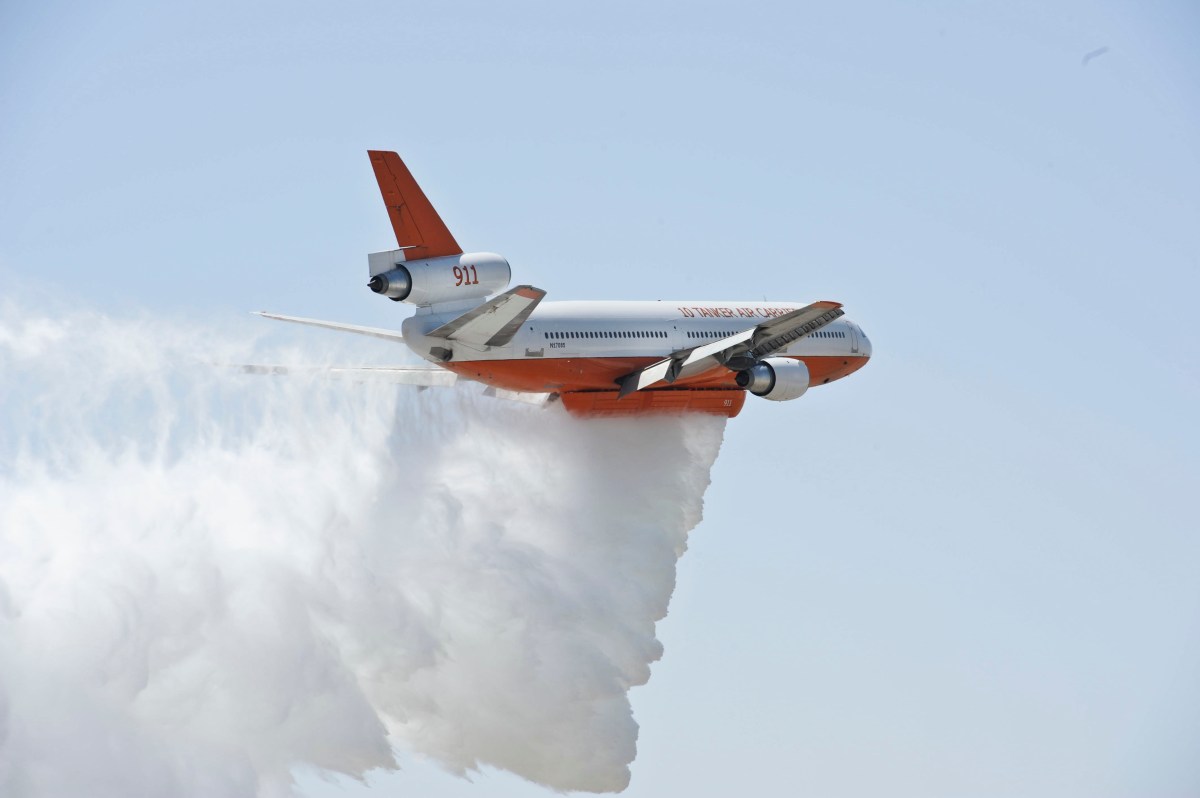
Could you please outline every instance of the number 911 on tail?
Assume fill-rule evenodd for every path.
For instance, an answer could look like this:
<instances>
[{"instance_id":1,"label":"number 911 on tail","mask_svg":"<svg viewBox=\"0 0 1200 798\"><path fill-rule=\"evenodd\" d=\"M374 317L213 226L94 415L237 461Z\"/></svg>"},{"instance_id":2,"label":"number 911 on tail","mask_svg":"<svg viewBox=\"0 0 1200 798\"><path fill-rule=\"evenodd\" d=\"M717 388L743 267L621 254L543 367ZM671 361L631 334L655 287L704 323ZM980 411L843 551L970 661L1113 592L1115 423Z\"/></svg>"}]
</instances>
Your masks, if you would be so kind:
<instances>
[{"instance_id":1,"label":"number 911 on tail","mask_svg":"<svg viewBox=\"0 0 1200 798\"><path fill-rule=\"evenodd\" d=\"M411 385L442 386L464 379L483 383L497 396L536 403L560 401L572 415L605 416L700 412L736 417L749 395L776 401L796 400L811 388L838 380L860 369L871 357L871 342L860 326L846 318L839 302L800 303L728 301L544 301L546 291L527 284L508 288L512 278L509 262L496 253L463 251L396 152L369 151L369 156L397 242L397 248L368 255L369 289L380 296L416 307L398 331L260 312L265 317L402 342L429 365L330 370L335 376L373 376Z\"/></svg>"}]
</instances>

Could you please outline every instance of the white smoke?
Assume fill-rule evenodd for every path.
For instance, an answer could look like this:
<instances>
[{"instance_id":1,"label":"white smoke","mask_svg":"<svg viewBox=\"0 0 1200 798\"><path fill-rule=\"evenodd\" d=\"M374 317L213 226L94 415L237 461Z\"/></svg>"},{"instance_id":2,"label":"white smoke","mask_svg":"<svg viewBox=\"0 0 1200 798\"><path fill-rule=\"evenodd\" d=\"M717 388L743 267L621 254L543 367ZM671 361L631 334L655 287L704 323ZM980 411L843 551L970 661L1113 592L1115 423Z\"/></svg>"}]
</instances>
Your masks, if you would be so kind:
<instances>
[{"instance_id":1,"label":"white smoke","mask_svg":"<svg viewBox=\"0 0 1200 798\"><path fill-rule=\"evenodd\" d=\"M352 775L394 766L393 745L433 757L460 774L486 762L558 790L618 791L626 785L638 735L627 694L662 653L654 623L665 615L688 532L700 521L702 498L723 432L723 421L706 417L581 421L562 413L478 396L479 386L422 392L392 385L244 375L211 364L304 358L295 352L267 352L228 333L155 319L117 319L82 311L58 318L0 303L0 796L242 796L291 794L290 767L307 765Z\"/></svg>"}]
</instances>

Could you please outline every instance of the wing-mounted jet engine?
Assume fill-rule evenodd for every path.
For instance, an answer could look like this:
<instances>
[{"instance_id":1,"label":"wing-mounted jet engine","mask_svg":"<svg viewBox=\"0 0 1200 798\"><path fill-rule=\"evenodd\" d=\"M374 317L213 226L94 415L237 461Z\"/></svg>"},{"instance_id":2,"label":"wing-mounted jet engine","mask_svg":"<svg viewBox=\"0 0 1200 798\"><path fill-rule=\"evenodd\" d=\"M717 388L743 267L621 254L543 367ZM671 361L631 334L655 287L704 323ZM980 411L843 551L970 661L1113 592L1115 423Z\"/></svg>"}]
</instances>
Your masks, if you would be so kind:
<instances>
[{"instance_id":1,"label":"wing-mounted jet engine","mask_svg":"<svg viewBox=\"0 0 1200 798\"><path fill-rule=\"evenodd\" d=\"M790 358L771 357L758 363L749 369L737 372L735 379L738 386L747 390L753 394L772 401L784 401L796 399L804 395L810 384L810 374L807 366L803 361Z\"/></svg>"}]
</instances>

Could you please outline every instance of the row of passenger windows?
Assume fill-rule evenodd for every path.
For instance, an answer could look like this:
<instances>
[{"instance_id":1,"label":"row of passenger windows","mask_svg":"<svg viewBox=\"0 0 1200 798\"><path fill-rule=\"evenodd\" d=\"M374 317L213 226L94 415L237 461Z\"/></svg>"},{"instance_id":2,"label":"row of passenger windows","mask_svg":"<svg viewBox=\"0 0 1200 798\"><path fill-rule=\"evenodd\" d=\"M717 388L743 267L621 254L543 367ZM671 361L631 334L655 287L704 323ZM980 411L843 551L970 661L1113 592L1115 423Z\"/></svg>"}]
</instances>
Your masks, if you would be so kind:
<instances>
[{"instance_id":1,"label":"row of passenger windows","mask_svg":"<svg viewBox=\"0 0 1200 798\"><path fill-rule=\"evenodd\" d=\"M566 339L619 339L666 338L668 334L664 331L564 331L560 332L544 332L545 339L561 340Z\"/></svg>"},{"instance_id":2,"label":"row of passenger windows","mask_svg":"<svg viewBox=\"0 0 1200 798\"><path fill-rule=\"evenodd\" d=\"M557 331L543 333L546 339L560 340L573 339L623 339L668 338L666 331ZM725 330L723 331L687 331L687 337L695 339L700 338L716 338L725 337L735 334L738 330ZM845 331L817 331L811 335L817 338L846 338Z\"/></svg>"}]
</instances>

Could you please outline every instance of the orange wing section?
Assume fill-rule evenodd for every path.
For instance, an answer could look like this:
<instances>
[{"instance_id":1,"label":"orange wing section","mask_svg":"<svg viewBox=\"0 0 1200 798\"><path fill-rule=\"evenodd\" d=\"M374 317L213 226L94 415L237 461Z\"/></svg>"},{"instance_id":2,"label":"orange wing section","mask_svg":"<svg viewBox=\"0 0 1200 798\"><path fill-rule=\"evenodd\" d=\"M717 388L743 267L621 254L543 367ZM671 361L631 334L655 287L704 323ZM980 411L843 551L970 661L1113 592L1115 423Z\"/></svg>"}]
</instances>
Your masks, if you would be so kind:
<instances>
[{"instance_id":1,"label":"orange wing section","mask_svg":"<svg viewBox=\"0 0 1200 798\"><path fill-rule=\"evenodd\" d=\"M387 211L399 246L405 250L405 259L410 260L459 254L463 251L396 152L373 151L368 152Z\"/></svg>"}]
</instances>

